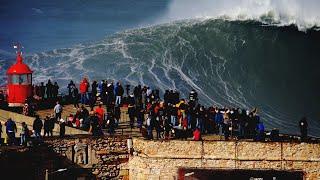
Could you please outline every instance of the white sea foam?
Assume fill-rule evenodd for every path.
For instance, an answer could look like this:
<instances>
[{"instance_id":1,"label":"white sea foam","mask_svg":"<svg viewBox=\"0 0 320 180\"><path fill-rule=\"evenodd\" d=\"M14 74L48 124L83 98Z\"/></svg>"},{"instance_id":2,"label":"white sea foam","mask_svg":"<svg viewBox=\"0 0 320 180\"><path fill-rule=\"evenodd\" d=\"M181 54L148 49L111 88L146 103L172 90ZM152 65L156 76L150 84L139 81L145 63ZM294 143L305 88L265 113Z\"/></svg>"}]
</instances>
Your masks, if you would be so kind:
<instances>
[{"instance_id":1,"label":"white sea foam","mask_svg":"<svg viewBox=\"0 0 320 180\"><path fill-rule=\"evenodd\" d=\"M224 18L232 20L256 20L282 26L294 24L301 30L305 30L314 27L320 27L320 0L246 0L200 0L196 1L192 0L173 0L169 7L168 13L159 20L161 22L186 19L203 18Z\"/></svg>"}]
</instances>

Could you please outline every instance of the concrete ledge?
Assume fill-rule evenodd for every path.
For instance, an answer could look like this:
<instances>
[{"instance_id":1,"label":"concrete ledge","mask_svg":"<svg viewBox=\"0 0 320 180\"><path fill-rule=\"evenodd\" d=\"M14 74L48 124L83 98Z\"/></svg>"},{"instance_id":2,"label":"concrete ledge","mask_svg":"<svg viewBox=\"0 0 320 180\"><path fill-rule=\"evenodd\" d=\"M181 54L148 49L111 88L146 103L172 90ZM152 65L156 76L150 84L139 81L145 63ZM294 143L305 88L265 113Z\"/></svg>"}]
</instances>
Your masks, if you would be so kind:
<instances>
[{"instance_id":1,"label":"concrete ledge","mask_svg":"<svg viewBox=\"0 0 320 180\"><path fill-rule=\"evenodd\" d=\"M29 129L32 130L33 130L33 123L35 118L34 117L24 116L24 115L13 112L7 111L0 109L0 120L2 124L2 136L3 138L6 134L5 128L4 124L8 118L9 118L13 119L16 123L17 127L17 131L16 136L20 136L21 128L21 123L24 122L27 124ZM65 129L65 134L68 135L87 134L89 132L78 129L66 126ZM60 130L60 126L56 123L53 130L53 134L55 135L59 135Z\"/></svg>"},{"instance_id":2,"label":"concrete ledge","mask_svg":"<svg viewBox=\"0 0 320 180\"><path fill-rule=\"evenodd\" d=\"M201 142L185 141L174 140L166 141L149 141L143 140L139 138L133 138L134 149L141 154L150 157L165 157L163 156L170 158L188 158L192 157L197 158L201 158L201 149L202 145ZM193 149L192 151L189 149Z\"/></svg>"}]
</instances>

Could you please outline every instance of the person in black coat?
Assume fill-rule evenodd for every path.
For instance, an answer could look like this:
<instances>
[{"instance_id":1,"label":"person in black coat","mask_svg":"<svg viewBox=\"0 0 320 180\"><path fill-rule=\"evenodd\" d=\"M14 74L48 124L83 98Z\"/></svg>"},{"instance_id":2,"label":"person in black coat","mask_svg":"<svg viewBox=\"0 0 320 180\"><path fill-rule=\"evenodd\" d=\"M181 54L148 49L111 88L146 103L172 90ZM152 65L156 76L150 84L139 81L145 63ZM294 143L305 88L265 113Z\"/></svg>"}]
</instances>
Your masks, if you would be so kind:
<instances>
[{"instance_id":1,"label":"person in black coat","mask_svg":"<svg viewBox=\"0 0 320 180\"><path fill-rule=\"evenodd\" d=\"M42 121L37 114L36 118L33 123L33 129L35 133L36 138L41 138L41 130L43 126L43 122Z\"/></svg>"},{"instance_id":2,"label":"person in black coat","mask_svg":"<svg viewBox=\"0 0 320 180\"><path fill-rule=\"evenodd\" d=\"M134 126L134 121L136 113L134 112L136 112L135 109L135 102L134 95L130 95L129 99L128 100L128 111L130 122L130 124L131 130Z\"/></svg>"},{"instance_id":3,"label":"person in black coat","mask_svg":"<svg viewBox=\"0 0 320 180\"><path fill-rule=\"evenodd\" d=\"M74 107L75 108L79 108L79 103L78 105L79 99L79 94L78 90L76 86L72 86L71 89L71 96Z\"/></svg>"},{"instance_id":4,"label":"person in black coat","mask_svg":"<svg viewBox=\"0 0 320 180\"><path fill-rule=\"evenodd\" d=\"M44 118L44 135L43 135L45 138L46 134L49 138L49 133L51 126L50 128L51 124L50 126L50 120L49 116L46 116L45 120Z\"/></svg>"},{"instance_id":5,"label":"person in black coat","mask_svg":"<svg viewBox=\"0 0 320 180\"><path fill-rule=\"evenodd\" d=\"M299 121L299 126L301 134L301 140L304 141L307 139L307 134L308 126L307 119L308 118L304 117Z\"/></svg>"},{"instance_id":6,"label":"person in black coat","mask_svg":"<svg viewBox=\"0 0 320 180\"><path fill-rule=\"evenodd\" d=\"M61 118L59 121L60 129L60 136L61 138L65 136L65 128L66 124L65 120Z\"/></svg>"},{"instance_id":7,"label":"person in black coat","mask_svg":"<svg viewBox=\"0 0 320 180\"><path fill-rule=\"evenodd\" d=\"M99 118L97 117L95 112L93 111L91 111L90 114L89 118L90 122L90 130L93 136L99 136L103 135L102 128L99 124Z\"/></svg>"}]
</instances>

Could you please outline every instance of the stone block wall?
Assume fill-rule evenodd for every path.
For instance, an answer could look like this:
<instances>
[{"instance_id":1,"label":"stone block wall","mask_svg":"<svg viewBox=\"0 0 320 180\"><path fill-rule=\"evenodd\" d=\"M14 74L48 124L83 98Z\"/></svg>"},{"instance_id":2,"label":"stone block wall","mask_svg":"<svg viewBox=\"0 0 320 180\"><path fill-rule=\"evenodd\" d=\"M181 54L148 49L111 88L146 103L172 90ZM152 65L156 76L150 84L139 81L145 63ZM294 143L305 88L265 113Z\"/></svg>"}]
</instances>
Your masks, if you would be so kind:
<instances>
[{"instance_id":1,"label":"stone block wall","mask_svg":"<svg viewBox=\"0 0 320 180\"><path fill-rule=\"evenodd\" d=\"M73 164L83 168L87 168L91 169L92 174L94 174L97 179L108 179L118 177L123 173L122 171L128 170L128 158L127 141L127 137L122 137L118 136L112 137L102 137L96 138L89 136L77 136L79 137L62 138L64 139L56 138L44 140L56 153L68 158Z\"/></svg>"},{"instance_id":2,"label":"stone block wall","mask_svg":"<svg viewBox=\"0 0 320 180\"><path fill-rule=\"evenodd\" d=\"M306 179L320 179L320 144L284 142L260 142L238 141L183 141L179 140L161 141L151 141L138 138L133 139L134 154L129 161L130 179L178 179L178 168L185 168L234 169L259 169L282 170L294 170L303 171Z\"/></svg>"}]
</instances>

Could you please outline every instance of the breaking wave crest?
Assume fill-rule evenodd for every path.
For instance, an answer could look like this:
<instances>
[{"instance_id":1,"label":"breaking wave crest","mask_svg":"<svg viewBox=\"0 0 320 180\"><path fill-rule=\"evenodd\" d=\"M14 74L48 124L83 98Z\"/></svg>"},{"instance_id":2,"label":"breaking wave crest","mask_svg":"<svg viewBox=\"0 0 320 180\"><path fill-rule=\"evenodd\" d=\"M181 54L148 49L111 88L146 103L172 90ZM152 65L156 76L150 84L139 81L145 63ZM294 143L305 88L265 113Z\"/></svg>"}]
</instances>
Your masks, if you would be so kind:
<instances>
[{"instance_id":1,"label":"breaking wave crest","mask_svg":"<svg viewBox=\"0 0 320 180\"><path fill-rule=\"evenodd\" d=\"M200 19L207 18L219 19L223 18L229 20L252 20L259 21L263 23L281 26L296 25L299 30L305 31L312 28L319 30L320 26L320 1L316 0L307 0L303 1L299 0L231 0L202 0L195 2L192 0L175 0L170 4L168 12L160 21L165 22L169 20L178 20L200 18Z\"/></svg>"}]
</instances>

